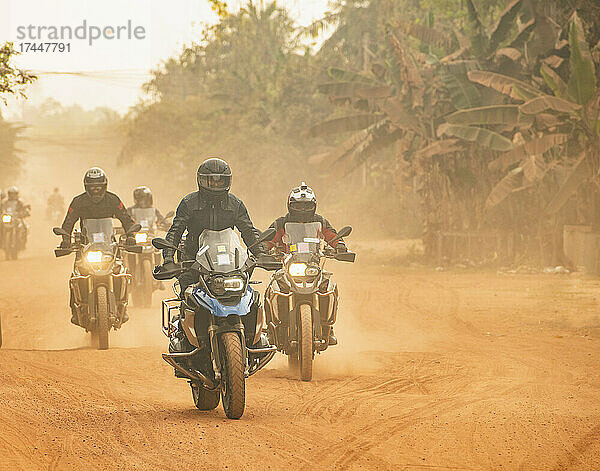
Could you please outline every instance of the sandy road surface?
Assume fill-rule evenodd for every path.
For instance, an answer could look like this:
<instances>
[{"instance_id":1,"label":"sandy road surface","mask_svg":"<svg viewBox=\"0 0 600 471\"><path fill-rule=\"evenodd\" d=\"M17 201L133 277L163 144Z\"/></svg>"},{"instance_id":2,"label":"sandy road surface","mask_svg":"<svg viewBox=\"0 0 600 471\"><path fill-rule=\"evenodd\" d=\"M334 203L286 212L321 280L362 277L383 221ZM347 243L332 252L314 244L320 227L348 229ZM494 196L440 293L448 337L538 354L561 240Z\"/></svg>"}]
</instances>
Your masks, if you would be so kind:
<instances>
[{"instance_id":1,"label":"sandy road surface","mask_svg":"<svg viewBox=\"0 0 600 471\"><path fill-rule=\"evenodd\" d=\"M186 382L174 378L168 365L159 358L164 342L158 331L159 310L132 310L130 323L111 335L111 350L100 352L88 348L89 338L68 323L66 281L72 260L28 255L18 262L0 262L0 309L5 341L0 353L0 470L126 469L163 470L200 469L381 469L431 470L484 469L600 469L600 282L573 276L504 276L495 274L412 271L364 265L335 266L343 297L337 332L341 344L316 360L314 382L302 383L289 375L282 358L247 382L247 410L241 421L226 421L222 408L206 413L194 409Z\"/></svg>"}]
</instances>

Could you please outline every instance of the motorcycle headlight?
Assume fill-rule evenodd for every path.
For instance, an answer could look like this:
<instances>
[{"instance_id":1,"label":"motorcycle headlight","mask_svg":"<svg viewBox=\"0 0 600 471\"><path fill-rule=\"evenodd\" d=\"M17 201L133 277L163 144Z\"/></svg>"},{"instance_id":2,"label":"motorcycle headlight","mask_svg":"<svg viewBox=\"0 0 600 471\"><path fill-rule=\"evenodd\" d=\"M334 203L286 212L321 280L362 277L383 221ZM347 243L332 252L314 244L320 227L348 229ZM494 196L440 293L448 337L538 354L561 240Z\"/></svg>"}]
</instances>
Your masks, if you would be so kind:
<instances>
[{"instance_id":1,"label":"motorcycle headlight","mask_svg":"<svg viewBox=\"0 0 600 471\"><path fill-rule=\"evenodd\" d=\"M86 257L87 262L92 263L101 263L102 261L102 257L103 253L100 251L91 251L87 252Z\"/></svg>"},{"instance_id":2,"label":"motorcycle headlight","mask_svg":"<svg viewBox=\"0 0 600 471\"><path fill-rule=\"evenodd\" d=\"M313 276L317 276L319 273L319 268L315 266L311 266L306 269L306 276L312 277Z\"/></svg>"},{"instance_id":3,"label":"motorcycle headlight","mask_svg":"<svg viewBox=\"0 0 600 471\"><path fill-rule=\"evenodd\" d=\"M2 222L5 223L10 223L12 220L12 216L8 214L6 214L2 216Z\"/></svg>"},{"instance_id":4,"label":"motorcycle headlight","mask_svg":"<svg viewBox=\"0 0 600 471\"><path fill-rule=\"evenodd\" d=\"M146 243L148 240L148 233L142 232L140 232L135 234L135 242L138 243Z\"/></svg>"},{"instance_id":5,"label":"motorcycle headlight","mask_svg":"<svg viewBox=\"0 0 600 471\"><path fill-rule=\"evenodd\" d=\"M305 276L306 274L307 264L305 263L291 263L289 266L288 271L291 277L298 277Z\"/></svg>"},{"instance_id":6,"label":"motorcycle headlight","mask_svg":"<svg viewBox=\"0 0 600 471\"><path fill-rule=\"evenodd\" d=\"M225 294L224 279L222 276L217 276L209 279L207 284L212 292L214 294L219 296Z\"/></svg>"},{"instance_id":7,"label":"motorcycle headlight","mask_svg":"<svg viewBox=\"0 0 600 471\"><path fill-rule=\"evenodd\" d=\"M226 291L241 291L244 285L244 280L240 277L230 277L232 278L228 278L224 279L223 285Z\"/></svg>"}]
</instances>

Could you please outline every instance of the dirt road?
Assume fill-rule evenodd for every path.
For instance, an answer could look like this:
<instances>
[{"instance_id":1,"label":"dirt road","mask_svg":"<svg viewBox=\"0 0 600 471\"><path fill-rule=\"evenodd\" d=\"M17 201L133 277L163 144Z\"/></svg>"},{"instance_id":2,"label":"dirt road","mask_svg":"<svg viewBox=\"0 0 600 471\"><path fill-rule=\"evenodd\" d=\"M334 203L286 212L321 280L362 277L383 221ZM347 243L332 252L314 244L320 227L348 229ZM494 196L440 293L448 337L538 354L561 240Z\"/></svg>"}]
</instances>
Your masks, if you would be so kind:
<instances>
[{"instance_id":1,"label":"dirt road","mask_svg":"<svg viewBox=\"0 0 600 471\"><path fill-rule=\"evenodd\" d=\"M0 352L0 470L64 470L301 469L558 469L600 469L600 282L575 276L553 275L506 276L493 273L442 273L367 265L335 266L343 298L336 332L341 344L316 359L314 381L305 384L288 375L283 358L247 381L247 410L241 421L226 420L221 407L209 413L195 410L187 384L174 378L171 369L159 357L165 343L159 331L160 309L132 310L131 321L111 337L111 350L99 352L88 348L89 338L68 323L66 281L72 260L28 255L16 262L0 262L0 311L5 342Z\"/></svg>"}]
</instances>

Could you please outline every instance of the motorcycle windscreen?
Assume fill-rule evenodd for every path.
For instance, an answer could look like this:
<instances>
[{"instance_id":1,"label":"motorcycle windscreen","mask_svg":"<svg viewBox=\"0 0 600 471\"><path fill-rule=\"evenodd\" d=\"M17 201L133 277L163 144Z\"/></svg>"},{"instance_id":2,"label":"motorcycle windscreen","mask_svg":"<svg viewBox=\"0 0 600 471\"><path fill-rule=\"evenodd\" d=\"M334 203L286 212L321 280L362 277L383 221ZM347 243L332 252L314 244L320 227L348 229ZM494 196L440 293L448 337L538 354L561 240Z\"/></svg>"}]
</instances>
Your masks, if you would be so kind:
<instances>
[{"instance_id":1,"label":"motorcycle windscreen","mask_svg":"<svg viewBox=\"0 0 600 471\"><path fill-rule=\"evenodd\" d=\"M322 226L320 222L302 223L295 223L289 222L284 225L285 232L283 239L287 246L290 253L317 253L319 249L321 238L322 240Z\"/></svg>"},{"instance_id":2,"label":"motorcycle windscreen","mask_svg":"<svg viewBox=\"0 0 600 471\"><path fill-rule=\"evenodd\" d=\"M103 218L101 219L86 219L81 222L81 228L89 243L94 244L102 244L104 243L109 244L113 242L114 238L114 231L112 218Z\"/></svg>"},{"instance_id":3,"label":"motorcycle windscreen","mask_svg":"<svg viewBox=\"0 0 600 471\"><path fill-rule=\"evenodd\" d=\"M214 273L227 273L241 269L247 261L248 257L247 251L241 244L238 236L230 227L221 231L204 230L199 237L199 249L196 256L196 261L207 270Z\"/></svg>"},{"instance_id":4,"label":"motorcycle windscreen","mask_svg":"<svg viewBox=\"0 0 600 471\"><path fill-rule=\"evenodd\" d=\"M157 223L156 212L155 208L131 208L131 213L133 220L137 223L141 225L143 231L155 231Z\"/></svg>"},{"instance_id":5,"label":"motorcycle windscreen","mask_svg":"<svg viewBox=\"0 0 600 471\"><path fill-rule=\"evenodd\" d=\"M18 202L13 200L11 201L6 201L4 204L3 212L5 213L12 214L17 214Z\"/></svg>"}]
</instances>

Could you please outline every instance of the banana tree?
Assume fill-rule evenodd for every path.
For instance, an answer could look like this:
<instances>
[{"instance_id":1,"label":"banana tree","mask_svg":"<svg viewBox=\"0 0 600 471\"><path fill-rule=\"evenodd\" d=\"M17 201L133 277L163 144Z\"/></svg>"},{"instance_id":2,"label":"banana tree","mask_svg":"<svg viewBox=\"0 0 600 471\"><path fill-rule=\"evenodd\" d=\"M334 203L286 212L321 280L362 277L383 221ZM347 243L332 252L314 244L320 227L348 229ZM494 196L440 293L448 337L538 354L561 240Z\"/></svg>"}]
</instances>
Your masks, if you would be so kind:
<instances>
[{"instance_id":1,"label":"banana tree","mask_svg":"<svg viewBox=\"0 0 600 471\"><path fill-rule=\"evenodd\" d=\"M504 152L488 164L492 170L506 170L520 163L517 169L528 163L532 158L545 157L549 159L571 159L574 155L578 156L571 170L573 177L567 179L547 205L544 212L551 215L557 212L585 180L597 176L600 166L598 151L600 142L600 91L595 74L596 67L583 34L583 28L579 18L575 12L568 25L569 48L569 78L565 80L547 64L541 64L540 73L544 87L537 87L509 76L486 71L474 71L469 73L470 80L506 96L512 102L508 104L473 108L456 112L448 116L439 131L444 134L476 142L490 141L493 137L497 149ZM522 183L509 176L516 174L512 169L510 174L498 183L499 187L494 189L494 198L489 200L488 209L504 200L498 197L498 193L507 197ZM485 126L504 130L502 139L493 131L476 126ZM515 143L517 135L523 142ZM507 180L514 183L507 186ZM563 152L555 152L556 147Z\"/></svg>"}]
</instances>

